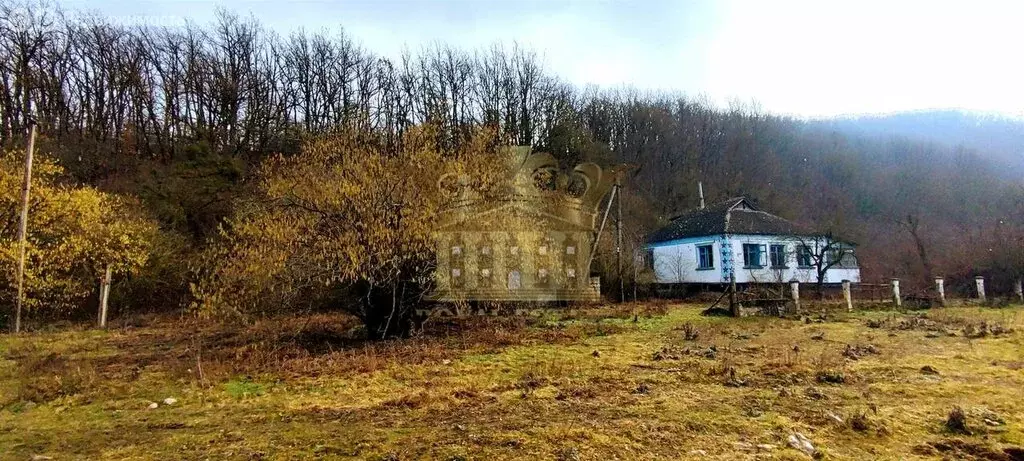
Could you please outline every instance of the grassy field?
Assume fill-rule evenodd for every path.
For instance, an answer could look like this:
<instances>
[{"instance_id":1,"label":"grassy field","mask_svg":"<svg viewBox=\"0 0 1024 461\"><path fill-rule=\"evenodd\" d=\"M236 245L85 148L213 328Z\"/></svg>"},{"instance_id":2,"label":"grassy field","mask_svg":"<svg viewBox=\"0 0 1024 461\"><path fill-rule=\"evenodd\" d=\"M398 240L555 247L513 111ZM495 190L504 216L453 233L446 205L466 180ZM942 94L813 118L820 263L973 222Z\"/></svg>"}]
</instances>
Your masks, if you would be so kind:
<instances>
[{"instance_id":1,"label":"grassy field","mask_svg":"<svg viewBox=\"0 0 1024 461\"><path fill-rule=\"evenodd\" d=\"M154 319L105 331L74 329L0 338L0 459L26 460L38 455L56 459L445 459L868 459L1024 459L1024 312L1024 308L957 308L905 313L873 311L795 319L701 317L697 306L636 306L551 313L536 319L472 319L431 324L422 338L373 344L350 339L351 319L327 315L268 320L249 325L206 325L194 320ZM961 408L966 427L946 424L955 408ZM814 448L792 449L790 442L798 433Z\"/></svg>"}]
</instances>

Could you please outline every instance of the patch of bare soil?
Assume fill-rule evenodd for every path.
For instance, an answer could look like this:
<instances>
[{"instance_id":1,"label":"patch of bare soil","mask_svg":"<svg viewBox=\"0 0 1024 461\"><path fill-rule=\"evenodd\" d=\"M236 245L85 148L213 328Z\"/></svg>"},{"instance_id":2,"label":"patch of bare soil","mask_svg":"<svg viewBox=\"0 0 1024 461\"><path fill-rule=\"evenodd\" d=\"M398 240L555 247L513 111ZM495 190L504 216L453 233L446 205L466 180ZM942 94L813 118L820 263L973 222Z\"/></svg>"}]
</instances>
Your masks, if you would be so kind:
<instances>
[{"instance_id":1,"label":"patch of bare soil","mask_svg":"<svg viewBox=\"0 0 1024 461\"><path fill-rule=\"evenodd\" d=\"M916 446L913 452L926 456L942 456L948 459L975 461L1024 461L1024 447L1014 447L998 448L991 445L970 441L958 439L943 439Z\"/></svg>"}]
</instances>

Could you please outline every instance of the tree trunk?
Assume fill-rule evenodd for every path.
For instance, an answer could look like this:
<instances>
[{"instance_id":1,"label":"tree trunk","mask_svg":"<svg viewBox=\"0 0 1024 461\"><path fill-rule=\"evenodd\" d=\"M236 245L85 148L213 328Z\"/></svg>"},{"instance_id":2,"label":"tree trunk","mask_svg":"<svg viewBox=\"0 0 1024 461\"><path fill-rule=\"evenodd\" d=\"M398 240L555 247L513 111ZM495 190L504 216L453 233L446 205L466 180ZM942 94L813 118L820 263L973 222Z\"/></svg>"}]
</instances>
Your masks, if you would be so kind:
<instances>
[{"instance_id":1,"label":"tree trunk","mask_svg":"<svg viewBox=\"0 0 1024 461\"><path fill-rule=\"evenodd\" d=\"M388 285L372 285L365 282L359 291L362 304L359 316L363 321L366 329L368 339L377 340L389 338L398 338L410 336L413 326L414 303L409 298L409 293L415 291L409 289L409 282L396 282Z\"/></svg>"},{"instance_id":2,"label":"tree trunk","mask_svg":"<svg viewBox=\"0 0 1024 461\"><path fill-rule=\"evenodd\" d=\"M933 278L933 270L930 259L929 259L924 242L918 231L919 229L920 219L908 214L906 224L907 228L913 240L920 260L925 273L926 284L930 282Z\"/></svg>"}]
</instances>

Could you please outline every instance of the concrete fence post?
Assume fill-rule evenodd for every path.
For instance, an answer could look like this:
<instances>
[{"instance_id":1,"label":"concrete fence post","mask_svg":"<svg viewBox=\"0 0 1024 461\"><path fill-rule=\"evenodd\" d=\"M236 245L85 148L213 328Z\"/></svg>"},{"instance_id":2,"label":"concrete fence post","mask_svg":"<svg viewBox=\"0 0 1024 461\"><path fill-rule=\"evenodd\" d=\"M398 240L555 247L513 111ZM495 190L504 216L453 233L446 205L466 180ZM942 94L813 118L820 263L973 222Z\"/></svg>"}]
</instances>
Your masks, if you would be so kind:
<instances>
[{"instance_id":1,"label":"concrete fence post","mask_svg":"<svg viewBox=\"0 0 1024 461\"><path fill-rule=\"evenodd\" d=\"M1020 302L1024 302L1024 283L1022 283L1022 279L1017 279L1015 285L1015 292L1016 296Z\"/></svg>"},{"instance_id":2,"label":"concrete fence post","mask_svg":"<svg viewBox=\"0 0 1024 461\"><path fill-rule=\"evenodd\" d=\"M794 304L794 312L799 315L800 312L800 306L799 285L799 281L795 279L790 281L790 288L792 300Z\"/></svg>"},{"instance_id":3,"label":"concrete fence post","mask_svg":"<svg viewBox=\"0 0 1024 461\"><path fill-rule=\"evenodd\" d=\"M842 288L844 297L848 313L853 311L852 297L851 288L851 284L850 280L842 280Z\"/></svg>"},{"instance_id":4,"label":"concrete fence post","mask_svg":"<svg viewBox=\"0 0 1024 461\"><path fill-rule=\"evenodd\" d=\"M893 303L896 308L901 308L902 302L900 292L900 280L895 278L891 279L892 293L892 297Z\"/></svg>"},{"instance_id":5,"label":"concrete fence post","mask_svg":"<svg viewBox=\"0 0 1024 461\"><path fill-rule=\"evenodd\" d=\"M946 302L944 288L944 279L941 277L936 277L935 280L936 289L938 296L938 301L940 306L945 306Z\"/></svg>"},{"instance_id":6,"label":"concrete fence post","mask_svg":"<svg viewBox=\"0 0 1024 461\"><path fill-rule=\"evenodd\" d=\"M984 276L976 276L975 279L977 298L980 302L984 303L986 300L985 288L984 283Z\"/></svg>"}]
</instances>

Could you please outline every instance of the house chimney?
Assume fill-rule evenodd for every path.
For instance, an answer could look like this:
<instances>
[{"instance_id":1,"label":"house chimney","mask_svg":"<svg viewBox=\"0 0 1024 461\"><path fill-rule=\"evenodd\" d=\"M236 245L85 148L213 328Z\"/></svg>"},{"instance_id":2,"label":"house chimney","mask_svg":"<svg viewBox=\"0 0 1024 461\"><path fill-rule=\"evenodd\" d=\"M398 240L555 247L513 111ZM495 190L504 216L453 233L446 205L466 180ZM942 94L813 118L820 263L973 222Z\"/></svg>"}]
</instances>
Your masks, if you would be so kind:
<instances>
[{"instance_id":1,"label":"house chimney","mask_svg":"<svg viewBox=\"0 0 1024 461\"><path fill-rule=\"evenodd\" d=\"M705 207L705 201L703 191L702 182L698 181L698 189L700 201L700 209L704 209Z\"/></svg>"}]
</instances>

